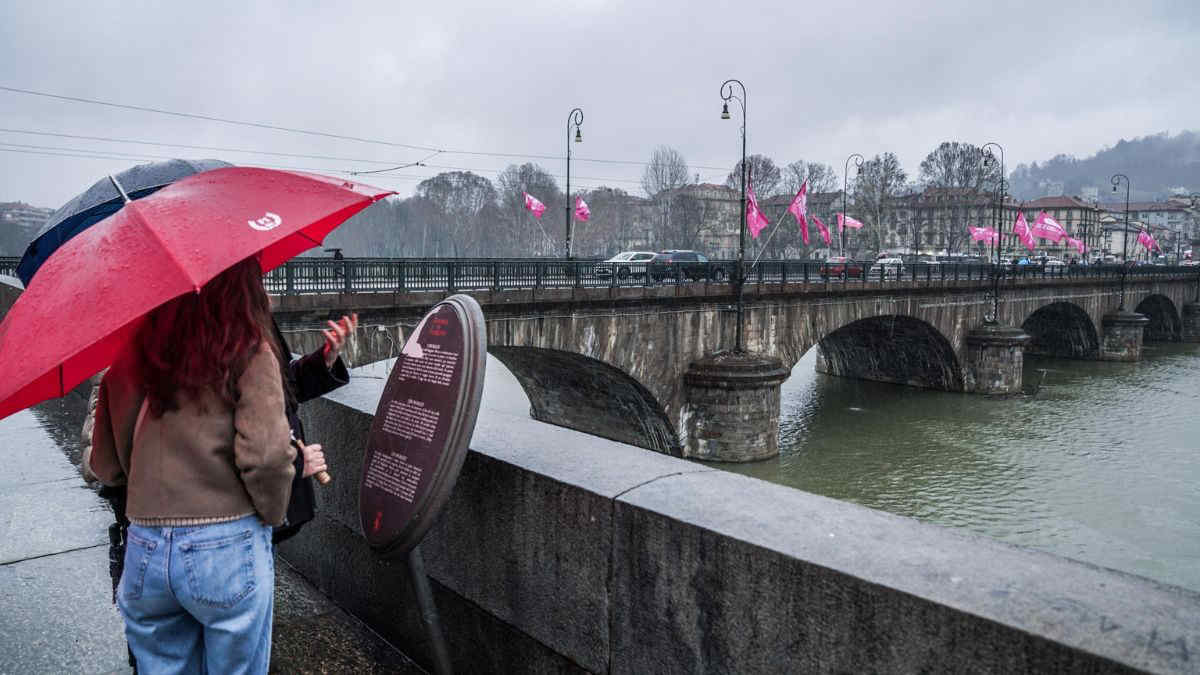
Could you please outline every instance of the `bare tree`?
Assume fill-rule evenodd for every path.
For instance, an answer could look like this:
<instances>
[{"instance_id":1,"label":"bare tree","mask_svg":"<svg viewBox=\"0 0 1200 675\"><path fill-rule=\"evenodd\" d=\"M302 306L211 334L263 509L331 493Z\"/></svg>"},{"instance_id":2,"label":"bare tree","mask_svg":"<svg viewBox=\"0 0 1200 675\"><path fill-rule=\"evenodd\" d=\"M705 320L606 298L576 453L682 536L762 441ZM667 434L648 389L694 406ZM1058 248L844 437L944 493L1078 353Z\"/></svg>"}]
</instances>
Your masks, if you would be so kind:
<instances>
[{"instance_id":1,"label":"bare tree","mask_svg":"<svg viewBox=\"0 0 1200 675\"><path fill-rule=\"evenodd\" d=\"M921 162L919 178L921 183L934 198L940 200L942 214L935 226L940 233L948 251L956 251L967 239L968 218L973 205L978 207L987 194L1002 179L1001 168L996 160L986 164L983 149L972 144L961 142L943 142Z\"/></svg>"},{"instance_id":2,"label":"bare tree","mask_svg":"<svg viewBox=\"0 0 1200 675\"><path fill-rule=\"evenodd\" d=\"M544 216L540 220L533 217L524 205L524 193L528 192L547 206L546 214L561 213L564 199L553 176L536 164L526 163L521 165L510 165L501 172L497 180L500 193L500 211L503 221L502 235L505 242L502 250L505 254L523 256L552 256L565 254L565 233L560 230L561 221Z\"/></svg>"},{"instance_id":3,"label":"bare tree","mask_svg":"<svg viewBox=\"0 0 1200 675\"><path fill-rule=\"evenodd\" d=\"M454 256L475 254L480 256L485 244L485 228L478 227L480 214L487 206L496 202L498 195L490 180L470 172L455 171L441 174L421 182L416 188L416 196L427 201L432 208L432 215L442 222L439 231L439 238L446 241L448 250Z\"/></svg>"},{"instance_id":4,"label":"bare tree","mask_svg":"<svg viewBox=\"0 0 1200 675\"><path fill-rule=\"evenodd\" d=\"M589 221L576 223L576 234L577 250L581 256L606 257L627 248L634 219L631 205L632 197L623 190L609 187L600 187L582 194L583 199L588 203L591 214Z\"/></svg>"},{"instance_id":5,"label":"bare tree","mask_svg":"<svg viewBox=\"0 0 1200 675\"><path fill-rule=\"evenodd\" d=\"M782 173L773 160L764 155L756 154L746 157L746 163L750 170L748 177L748 186L752 186L757 198L764 200L776 195L781 185ZM742 163L740 159L725 180L725 185L730 188L741 190Z\"/></svg>"},{"instance_id":6,"label":"bare tree","mask_svg":"<svg viewBox=\"0 0 1200 675\"><path fill-rule=\"evenodd\" d=\"M333 231L325 241L324 248L342 248L346 256L401 257L418 255L417 247L422 226L415 214L412 199L403 200L391 197L379 201L347 220L345 224Z\"/></svg>"},{"instance_id":7,"label":"bare tree","mask_svg":"<svg viewBox=\"0 0 1200 675\"><path fill-rule=\"evenodd\" d=\"M831 192L841 188L837 175L832 166L827 164L813 163L798 160L787 165L782 171L782 193L790 195L796 194L805 180L809 182L809 194Z\"/></svg>"},{"instance_id":8,"label":"bare tree","mask_svg":"<svg viewBox=\"0 0 1200 675\"><path fill-rule=\"evenodd\" d=\"M890 220L889 216L892 208L892 200L900 193L907 179L907 175L895 154L888 152L865 162L853 185L854 202L852 210L865 225L864 230L854 234L854 230L847 230L846 239L846 247L848 251L857 251L857 238L864 237L868 244L872 244L877 252L885 247L886 224Z\"/></svg>"},{"instance_id":9,"label":"bare tree","mask_svg":"<svg viewBox=\"0 0 1200 675\"><path fill-rule=\"evenodd\" d=\"M701 195L681 189L663 196L668 198L671 207L667 212L662 224L660 236L663 243L672 248L697 249L704 234L711 231L716 210L714 204Z\"/></svg>"},{"instance_id":10,"label":"bare tree","mask_svg":"<svg viewBox=\"0 0 1200 675\"><path fill-rule=\"evenodd\" d=\"M642 179L642 187L648 197L654 198L663 191L675 189L688 184L689 176L689 169L685 158L675 149L661 144L653 151L649 162L644 171Z\"/></svg>"}]
</instances>

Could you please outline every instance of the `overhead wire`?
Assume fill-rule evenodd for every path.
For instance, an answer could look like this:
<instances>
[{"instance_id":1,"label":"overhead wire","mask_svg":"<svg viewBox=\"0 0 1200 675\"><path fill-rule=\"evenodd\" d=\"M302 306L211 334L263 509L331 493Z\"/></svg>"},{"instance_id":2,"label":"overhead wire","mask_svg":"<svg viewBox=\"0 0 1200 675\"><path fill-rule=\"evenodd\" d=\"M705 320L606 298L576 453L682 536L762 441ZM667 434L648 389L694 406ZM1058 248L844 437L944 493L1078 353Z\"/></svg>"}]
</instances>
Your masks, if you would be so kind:
<instances>
[{"instance_id":1,"label":"overhead wire","mask_svg":"<svg viewBox=\"0 0 1200 675\"><path fill-rule=\"evenodd\" d=\"M82 97L63 95L15 87L0 85L0 90L20 94L150 113L293 133L424 151L466 155L531 159L562 160L562 156L526 153L510 153L442 148L425 145L410 144L322 131L303 129L267 123L238 120L210 115L177 111L154 107L133 105ZM649 166L648 162L631 160L573 157L574 161L641 166ZM727 167L691 165L691 168L722 171L728 171Z\"/></svg>"}]
</instances>

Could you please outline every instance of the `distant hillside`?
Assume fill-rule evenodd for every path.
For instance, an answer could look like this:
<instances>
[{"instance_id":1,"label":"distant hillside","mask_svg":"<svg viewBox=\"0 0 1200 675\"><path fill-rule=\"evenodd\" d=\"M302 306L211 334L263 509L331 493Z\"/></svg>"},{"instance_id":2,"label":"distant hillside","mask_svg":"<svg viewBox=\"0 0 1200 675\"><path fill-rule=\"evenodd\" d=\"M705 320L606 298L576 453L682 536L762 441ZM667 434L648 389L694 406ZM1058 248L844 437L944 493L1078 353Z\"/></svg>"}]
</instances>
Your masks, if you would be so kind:
<instances>
[{"instance_id":1,"label":"distant hillside","mask_svg":"<svg viewBox=\"0 0 1200 675\"><path fill-rule=\"evenodd\" d=\"M1059 155L1043 163L1021 164L1010 175L1012 194L1019 199L1030 199L1056 193L1061 184L1062 195L1083 195L1089 187L1098 188L1100 201L1113 201L1110 178L1117 173L1128 175L1131 183L1131 199L1142 201L1162 199L1175 191L1200 192L1200 132L1185 131L1173 136L1165 132L1131 140L1121 140L1115 146L1103 149L1091 157L1082 160L1068 155ZM1124 199L1124 185L1118 190Z\"/></svg>"}]
</instances>

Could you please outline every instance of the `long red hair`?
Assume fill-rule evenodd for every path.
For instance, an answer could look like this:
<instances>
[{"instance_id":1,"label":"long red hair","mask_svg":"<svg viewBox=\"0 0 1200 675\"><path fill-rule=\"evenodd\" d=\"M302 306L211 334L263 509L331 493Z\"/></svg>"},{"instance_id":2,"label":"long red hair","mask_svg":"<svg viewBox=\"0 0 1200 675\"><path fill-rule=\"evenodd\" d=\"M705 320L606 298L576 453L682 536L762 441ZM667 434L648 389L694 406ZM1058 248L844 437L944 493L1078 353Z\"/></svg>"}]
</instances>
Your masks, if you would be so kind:
<instances>
[{"instance_id":1,"label":"long red hair","mask_svg":"<svg viewBox=\"0 0 1200 675\"><path fill-rule=\"evenodd\" d=\"M261 267L256 257L250 257L229 268L203 286L198 293L186 293L150 312L137 337L142 385L147 394L150 413L157 417L167 411L178 409L181 395L197 400L202 391L212 390L231 408L239 398L237 382L262 342L266 341L279 357L271 329L272 321L268 297L262 283Z\"/></svg>"}]
</instances>

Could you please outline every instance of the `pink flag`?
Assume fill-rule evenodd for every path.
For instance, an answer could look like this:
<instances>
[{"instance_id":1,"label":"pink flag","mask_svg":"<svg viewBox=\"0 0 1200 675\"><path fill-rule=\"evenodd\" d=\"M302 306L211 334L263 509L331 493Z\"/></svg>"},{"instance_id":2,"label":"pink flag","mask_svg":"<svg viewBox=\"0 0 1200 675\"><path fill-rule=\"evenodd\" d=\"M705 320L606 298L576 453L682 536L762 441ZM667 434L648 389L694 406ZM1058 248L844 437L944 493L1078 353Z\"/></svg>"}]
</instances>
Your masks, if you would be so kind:
<instances>
[{"instance_id":1,"label":"pink flag","mask_svg":"<svg viewBox=\"0 0 1200 675\"><path fill-rule=\"evenodd\" d=\"M1050 240L1056 243L1060 241L1067 236L1065 229L1054 219L1048 215L1045 211L1041 211L1036 219L1032 229L1032 234L1038 237Z\"/></svg>"},{"instance_id":2,"label":"pink flag","mask_svg":"<svg viewBox=\"0 0 1200 675\"><path fill-rule=\"evenodd\" d=\"M831 241L831 234L829 229L815 214L812 218L818 229L827 247Z\"/></svg>"},{"instance_id":3,"label":"pink flag","mask_svg":"<svg viewBox=\"0 0 1200 675\"><path fill-rule=\"evenodd\" d=\"M1036 243L1030 228L1022 211L1018 215L1014 225L1013 231L1021 242L1031 251L1036 248Z\"/></svg>"},{"instance_id":4,"label":"pink flag","mask_svg":"<svg viewBox=\"0 0 1200 675\"><path fill-rule=\"evenodd\" d=\"M998 242L999 238L999 233L988 227L979 227L967 226L973 240L978 241L985 241L993 243Z\"/></svg>"},{"instance_id":5,"label":"pink flag","mask_svg":"<svg viewBox=\"0 0 1200 675\"><path fill-rule=\"evenodd\" d=\"M535 218L539 219L546 210L546 206L540 201L527 192L524 193L525 203L525 207L533 213Z\"/></svg>"},{"instance_id":6,"label":"pink flag","mask_svg":"<svg viewBox=\"0 0 1200 675\"><path fill-rule=\"evenodd\" d=\"M581 197L576 198L575 217L581 221L588 221L590 218L590 209Z\"/></svg>"},{"instance_id":7,"label":"pink flag","mask_svg":"<svg viewBox=\"0 0 1200 675\"><path fill-rule=\"evenodd\" d=\"M1155 239L1146 231L1140 231L1137 239L1138 243L1147 249L1147 251L1152 251L1156 249L1162 251Z\"/></svg>"},{"instance_id":8,"label":"pink flag","mask_svg":"<svg viewBox=\"0 0 1200 675\"><path fill-rule=\"evenodd\" d=\"M807 206L807 181L805 180L787 210L792 213L798 222L803 241L806 246L809 242L809 234L806 214Z\"/></svg>"},{"instance_id":9,"label":"pink flag","mask_svg":"<svg viewBox=\"0 0 1200 675\"><path fill-rule=\"evenodd\" d=\"M1069 237L1066 237L1066 241L1068 246L1072 246L1081 254L1085 253L1086 247L1084 243L1080 240Z\"/></svg>"},{"instance_id":10,"label":"pink flag","mask_svg":"<svg viewBox=\"0 0 1200 675\"><path fill-rule=\"evenodd\" d=\"M753 238L757 239L761 231L769 225L769 222L760 210L754 193L752 187L747 186L747 193L746 216L747 226Z\"/></svg>"},{"instance_id":11,"label":"pink flag","mask_svg":"<svg viewBox=\"0 0 1200 675\"><path fill-rule=\"evenodd\" d=\"M840 233L844 228L860 229L864 226L862 223L851 217L845 215L839 212L837 215L838 228Z\"/></svg>"}]
</instances>

